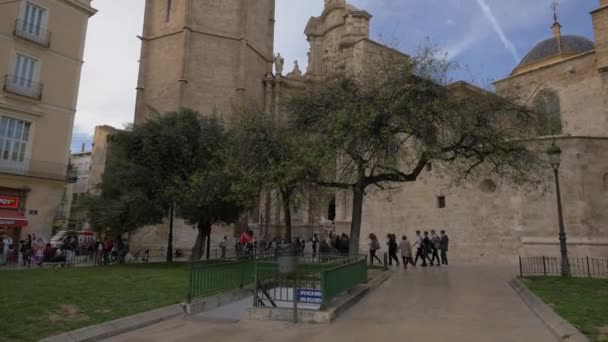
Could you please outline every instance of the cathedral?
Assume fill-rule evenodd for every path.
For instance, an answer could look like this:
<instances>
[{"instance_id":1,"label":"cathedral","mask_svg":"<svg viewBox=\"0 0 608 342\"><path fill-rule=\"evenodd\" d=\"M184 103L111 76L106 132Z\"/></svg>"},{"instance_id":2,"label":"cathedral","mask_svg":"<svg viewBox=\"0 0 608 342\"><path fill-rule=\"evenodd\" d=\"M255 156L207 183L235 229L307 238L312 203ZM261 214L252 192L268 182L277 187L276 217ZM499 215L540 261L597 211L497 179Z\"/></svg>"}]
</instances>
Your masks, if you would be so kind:
<instances>
[{"instance_id":1,"label":"cathedral","mask_svg":"<svg viewBox=\"0 0 608 342\"><path fill-rule=\"evenodd\" d=\"M180 108L191 108L203 114L227 113L236 105L255 105L277 120L282 120L281 104L291 93L308 89L324 82L325 77L336 71L357 71L377 55L386 55L407 58L407 54L370 39L371 14L342 0L327 0L320 16L311 18L304 30L310 45L308 64L304 73L296 62L291 71L284 72L284 59L274 49L275 0L147 0L143 33L135 118L136 125L154 112L174 111ZM596 42L581 36L564 34L556 16L551 30L547 30L548 38L535 45L509 75L493 84L498 96L516 95L539 114L538 141L547 144L554 142L563 150L560 170L565 224L571 256L608 257L608 65L608 0L599 0L599 7L590 14ZM369 193L365 198L360 246L367 250L367 235L372 232L381 237L389 233L412 236L416 230L446 230L452 242L450 252L456 260L514 262L518 256L559 256L557 201L555 191L533 191L514 188L499 179L487 178L475 184L452 188L429 164L417 182L402 185L390 192ZM294 226L327 226L339 233L350 231L351 203L350 193L332 190L304 203L293 215ZM279 226L282 221L279 201L267 194L250 222L254 223L261 238L272 238L267 226ZM165 246L167 226L139 230L132 237L132 244L146 247ZM182 223L175 232L175 247L187 250L192 246L197 231ZM449 85L455 92L478 93L485 91L472 84L461 81ZM233 235L229 228L214 229L212 246L224 235Z\"/></svg>"}]
</instances>

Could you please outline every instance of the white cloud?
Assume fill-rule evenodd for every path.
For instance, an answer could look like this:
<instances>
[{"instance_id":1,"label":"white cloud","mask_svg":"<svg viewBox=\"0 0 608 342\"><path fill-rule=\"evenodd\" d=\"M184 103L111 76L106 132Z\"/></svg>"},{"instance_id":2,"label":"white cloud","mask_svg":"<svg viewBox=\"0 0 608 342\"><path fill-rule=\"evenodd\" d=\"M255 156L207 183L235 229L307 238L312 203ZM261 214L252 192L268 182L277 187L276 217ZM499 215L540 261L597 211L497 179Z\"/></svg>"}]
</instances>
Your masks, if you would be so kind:
<instances>
[{"instance_id":1,"label":"white cloud","mask_svg":"<svg viewBox=\"0 0 608 342\"><path fill-rule=\"evenodd\" d=\"M505 47L512 55L516 63L520 61L519 55L513 43L509 40L504 31L491 9L484 0L477 0L477 2L485 16L491 23L494 30L499 37Z\"/></svg>"}]
</instances>

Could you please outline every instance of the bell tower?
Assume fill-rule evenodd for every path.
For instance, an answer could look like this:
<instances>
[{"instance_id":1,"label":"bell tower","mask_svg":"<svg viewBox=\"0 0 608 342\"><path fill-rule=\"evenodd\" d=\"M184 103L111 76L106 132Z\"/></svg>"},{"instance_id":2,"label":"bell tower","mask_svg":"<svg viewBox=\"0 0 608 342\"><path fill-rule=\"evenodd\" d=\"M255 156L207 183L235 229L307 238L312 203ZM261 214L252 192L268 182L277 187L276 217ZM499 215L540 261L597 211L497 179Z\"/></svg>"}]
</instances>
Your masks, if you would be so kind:
<instances>
[{"instance_id":1,"label":"bell tower","mask_svg":"<svg viewBox=\"0 0 608 342\"><path fill-rule=\"evenodd\" d=\"M135 124L142 122L154 111L165 112L188 108L199 111L203 116L216 112L226 115L234 106L253 105L263 107L264 95L263 79L272 69L275 13L275 0L146 0L143 34L140 38L142 42L135 117Z\"/></svg>"}]
</instances>

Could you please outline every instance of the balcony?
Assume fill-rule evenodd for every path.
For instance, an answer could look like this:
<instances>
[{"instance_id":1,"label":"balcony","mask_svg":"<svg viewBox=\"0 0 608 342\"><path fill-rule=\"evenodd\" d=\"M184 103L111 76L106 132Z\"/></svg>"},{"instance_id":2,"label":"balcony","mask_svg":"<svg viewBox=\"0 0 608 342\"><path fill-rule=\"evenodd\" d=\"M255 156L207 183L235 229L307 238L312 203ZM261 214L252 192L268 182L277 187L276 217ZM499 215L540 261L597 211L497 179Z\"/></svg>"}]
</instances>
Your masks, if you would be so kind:
<instances>
[{"instance_id":1,"label":"balcony","mask_svg":"<svg viewBox=\"0 0 608 342\"><path fill-rule=\"evenodd\" d=\"M42 96L43 85L37 82L30 80L22 78L17 77L13 75L5 75L5 80L3 90L7 92L31 98L38 100L41 100Z\"/></svg>"},{"instance_id":2,"label":"balcony","mask_svg":"<svg viewBox=\"0 0 608 342\"><path fill-rule=\"evenodd\" d=\"M14 36L18 37L31 42L42 46L48 48L50 47L51 36L51 32L45 30L40 27L21 19L17 19L15 23L14 31L13 32Z\"/></svg>"},{"instance_id":3,"label":"balcony","mask_svg":"<svg viewBox=\"0 0 608 342\"><path fill-rule=\"evenodd\" d=\"M28 159L23 159L23 161L0 158L0 173L47 179L74 182L76 181L74 170L68 164L55 163L44 161Z\"/></svg>"}]
</instances>

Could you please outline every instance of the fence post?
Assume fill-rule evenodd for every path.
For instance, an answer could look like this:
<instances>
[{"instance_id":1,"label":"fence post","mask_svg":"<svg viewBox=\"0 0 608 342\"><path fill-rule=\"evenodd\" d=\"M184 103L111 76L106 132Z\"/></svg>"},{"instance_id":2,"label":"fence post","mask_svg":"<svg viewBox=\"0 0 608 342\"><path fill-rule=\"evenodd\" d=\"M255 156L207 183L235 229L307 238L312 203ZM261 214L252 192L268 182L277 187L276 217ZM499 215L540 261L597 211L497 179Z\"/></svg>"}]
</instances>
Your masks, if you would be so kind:
<instances>
[{"instance_id":1,"label":"fence post","mask_svg":"<svg viewBox=\"0 0 608 342\"><path fill-rule=\"evenodd\" d=\"M520 274L520 278L523 278L523 272L522 263L522 259L520 255L519 258L519 266Z\"/></svg>"},{"instance_id":2,"label":"fence post","mask_svg":"<svg viewBox=\"0 0 608 342\"><path fill-rule=\"evenodd\" d=\"M591 272L590 269L589 257L587 255L586 260L587 267L588 273L588 277L591 278L592 278Z\"/></svg>"},{"instance_id":3,"label":"fence post","mask_svg":"<svg viewBox=\"0 0 608 342\"><path fill-rule=\"evenodd\" d=\"M388 260L387 253L384 253L383 257L384 261L384 269L387 270L388 270Z\"/></svg>"},{"instance_id":4,"label":"fence post","mask_svg":"<svg viewBox=\"0 0 608 342\"><path fill-rule=\"evenodd\" d=\"M322 301L321 302L321 310L324 310L326 306L326 294L325 296L326 291L325 287L326 287L325 281L325 277L326 271L324 267L322 267L320 273L320 285Z\"/></svg>"},{"instance_id":5,"label":"fence post","mask_svg":"<svg viewBox=\"0 0 608 342\"><path fill-rule=\"evenodd\" d=\"M254 307L258 307L258 295L259 291L258 284L258 265L257 261L254 261L254 288L253 301L254 301L253 305Z\"/></svg>"},{"instance_id":6,"label":"fence post","mask_svg":"<svg viewBox=\"0 0 608 342\"><path fill-rule=\"evenodd\" d=\"M189 284L187 296L187 302L190 303L192 302L192 298L193 294L192 295L193 279L193 265L194 261L192 261L190 262L189 273Z\"/></svg>"}]
</instances>

